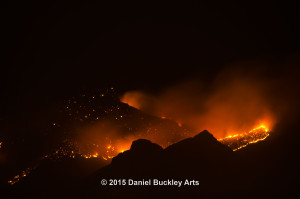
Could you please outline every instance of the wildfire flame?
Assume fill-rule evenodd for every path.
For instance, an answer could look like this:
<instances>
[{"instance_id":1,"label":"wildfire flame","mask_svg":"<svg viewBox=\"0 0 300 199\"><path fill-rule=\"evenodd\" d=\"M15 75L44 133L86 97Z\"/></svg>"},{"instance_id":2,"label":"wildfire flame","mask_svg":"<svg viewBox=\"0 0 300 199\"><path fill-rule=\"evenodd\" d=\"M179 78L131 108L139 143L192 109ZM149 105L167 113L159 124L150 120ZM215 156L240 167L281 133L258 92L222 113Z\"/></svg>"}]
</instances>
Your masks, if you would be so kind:
<instances>
[{"instance_id":1,"label":"wildfire flame","mask_svg":"<svg viewBox=\"0 0 300 199\"><path fill-rule=\"evenodd\" d=\"M35 169L37 166L38 165L34 166L36 167L28 168L24 170L19 174L15 176L14 177L14 178L8 181L8 184L13 185L18 182L23 178L29 175L31 171Z\"/></svg>"},{"instance_id":2,"label":"wildfire flame","mask_svg":"<svg viewBox=\"0 0 300 199\"><path fill-rule=\"evenodd\" d=\"M122 110L122 106L114 105L102 109L96 102L109 94L103 94L91 96L83 95L79 98L72 98L66 106L66 112L70 121L75 121L76 123L89 124L87 129L84 128L79 134L83 136L70 139L66 139L64 143L56 150L52 153L43 156L40 160L46 159L50 159L54 161L64 158L100 158L109 162L114 157L120 153L130 149L132 141L141 138L147 139L166 147L182 139L193 136L194 132L199 132L199 129L192 129L186 128L188 120L168 114L160 113L158 117L164 120L176 122L178 126L164 126L164 128L159 128L151 123L140 132L134 129L128 123L126 112ZM248 132L236 134L226 131L226 137L216 134L214 129L207 129L215 135L222 144L226 145L234 151L265 139L269 136L269 129L273 124L273 120L266 118L260 118L259 124L262 120L264 125L259 125ZM15 184L21 179L29 175L32 170L36 169L39 163L33 167L27 168L7 182L11 185ZM61 128L60 122L54 122L50 125L56 129ZM126 137L120 132L125 128L131 135ZM141 107L129 103L132 96L127 96L128 101L124 100L131 106L138 108ZM217 123L208 123L200 128L205 126L212 127L218 127ZM109 118L120 123L110 123L103 118ZM247 118L250 122L246 129L253 126L251 118ZM201 118L194 117L193 120L202 122ZM118 129L117 125L124 127L123 129ZM2 143L0 141L0 149ZM220 118L221 122L223 117ZM253 123L257 122L256 119ZM110 91L114 91L112 88ZM132 102L138 102L138 100ZM169 134L165 132L171 132ZM218 135L222 138L216 136Z\"/></svg>"},{"instance_id":3,"label":"wildfire flame","mask_svg":"<svg viewBox=\"0 0 300 199\"><path fill-rule=\"evenodd\" d=\"M267 127L263 125L253 129L247 133L241 134L237 134L228 136L224 138L218 139L219 142L226 145L232 149L234 151L238 150L245 147L250 144L259 142L260 141L265 140L269 135L269 131Z\"/></svg>"},{"instance_id":4,"label":"wildfire flame","mask_svg":"<svg viewBox=\"0 0 300 199\"><path fill-rule=\"evenodd\" d=\"M238 150L245 147L250 144L256 143L260 141L265 140L269 135L269 129L265 125L261 125L251 130L247 133L230 135L224 138L218 139L218 141L225 145L229 147L234 151ZM71 150L71 151L66 150L66 148L61 148L51 155L44 156L42 159L46 158L50 158L54 155L54 158L58 159L62 157L71 157L69 158L83 157L87 159L90 158L102 158L105 160L111 159L119 153L122 153L130 148L130 144L126 143L121 146L114 146L110 144L105 147L106 151L102 154L97 152L88 154L83 154L78 151ZM11 185L13 185L29 174L33 170L38 166L36 165L35 167L26 169L16 176L11 180L7 182Z\"/></svg>"}]
</instances>

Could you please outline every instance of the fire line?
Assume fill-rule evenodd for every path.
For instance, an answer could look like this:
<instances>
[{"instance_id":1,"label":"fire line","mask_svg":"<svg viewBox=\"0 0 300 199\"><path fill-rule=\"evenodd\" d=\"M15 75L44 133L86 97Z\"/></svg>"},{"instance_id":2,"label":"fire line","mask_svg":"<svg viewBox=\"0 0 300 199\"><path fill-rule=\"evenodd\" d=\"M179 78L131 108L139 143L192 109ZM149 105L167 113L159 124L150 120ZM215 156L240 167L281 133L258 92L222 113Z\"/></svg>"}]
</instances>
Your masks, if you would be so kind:
<instances>
[{"instance_id":1,"label":"fire line","mask_svg":"<svg viewBox=\"0 0 300 199\"><path fill-rule=\"evenodd\" d=\"M267 127L263 125L253 129L247 133L231 135L224 138L218 139L218 141L225 145L229 147L234 151L238 150L247 146L250 144L256 143L260 141L265 140L269 135L269 131ZM44 156L42 159L49 158L55 160L65 157L74 158L78 157L91 158L101 158L105 160L111 159L119 153L115 149L115 147L110 144L105 147L106 148L102 155L97 152L88 154L84 154L79 151L74 149L70 150L70 147L63 148L59 148L54 154ZM33 167L23 170L20 174L16 175L13 179L8 181L8 184L13 185L18 182L23 178L29 175L31 171L37 168L37 165ZM121 153L126 150L122 148ZM74 148L74 142L73 145L71 144ZM0 146L1 147L2 142Z\"/></svg>"}]
</instances>

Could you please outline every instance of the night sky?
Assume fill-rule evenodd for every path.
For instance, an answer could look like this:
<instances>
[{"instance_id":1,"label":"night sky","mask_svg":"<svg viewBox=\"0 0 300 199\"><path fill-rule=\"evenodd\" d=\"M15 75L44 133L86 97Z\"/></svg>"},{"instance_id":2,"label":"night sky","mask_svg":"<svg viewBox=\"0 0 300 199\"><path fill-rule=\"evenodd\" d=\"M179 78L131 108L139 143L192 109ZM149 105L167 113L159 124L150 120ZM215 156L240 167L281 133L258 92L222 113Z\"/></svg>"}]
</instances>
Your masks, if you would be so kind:
<instances>
[{"instance_id":1,"label":"night sky","mask_svg":"<svg viewBox=\"0 0 300 199\"><path fill-rule=\"evenodd\" d=\"M5 2L2 7L3 21L2 25L3 41L2 47L4 51L1 66L1 119L4 124L13 124L17 121L25 123L23 119L33 117L38 118L43 112L51 110L64 100L87 91L105 88L113 86L121 93L129 90L140 89L155 93L166 87L190 78L196 78L208 82L225 66L231 63L249 62L267 63L269 73L279 74L286 60L299 60L299 31L297 27L299 19L299 14L297 5L273 2L245 3L229 1L213 2L207 3L195 1L173 2L150 1L136 2L85 1L17 2ZM254 67L247 64L240 67Z\"/></svg>"},{"instance_id":2,"label":"night sky","mask_svg":"<svg viewBox=\"0 0 300 199\"><path fill-rule=\"evenodd\" d=\"M86 91L113 86L121 92L136 89L141 89L154 93L170 85L191 78L197 78L208 82L225 66L231 63L248 62L267 63L269 73L277 74L287 60L298 60L298 53L300 49L298 24L299 18L298 6L287 3L277 3L273 1L262 3L245 3L229 1L213 2L207 3L195 1L173 2L150 1L136 2L85 1L17 2L5 2L2 7L3 21L2 25L3 41L2 47L4 51L1 66L1 119L4 124L13 123L17 120L22 121L30 115L39 115L44 111L51 110L62 101ZM253 65L242 65L240 67L252 67Z\"/></svg>"},{"instance_id":3,"label":"night sky","mask_svg":"<svg viewBox=\"0 0 300 199\"><path fill-rule=\"evenodd\" d=\"M279 123L278 130L287 129L292 132L285 137L288 141L282 144L296 146L295 141L300 134L294 126L298 126L300 87L299 79L300 71L299 6L293 3L269 1L270 2L212 1L207 2L195 1L105 1L87 0L85 1L7 1L1 5L2 23L2 45L3 50L0 71L1 76L0 81L1 96L0 101L0 141L5 144L9 164L7 168L12 173L28 164L28 157L38 158L42 150L47 151L46 143L54 143L61 131L49 135L46 131L55 122L68 120L61 117L66 101L82 94L92 95L100 90L112 89L115 95L120 96L129 91L143 91L149 96L159 96L170 87L183 83L196 80L209 88L217 78L225 83L230 80L218 75L228 71L237 69L248 75L260 74L252 79L255 86L264 81L263 89L273 111L283 118ZM152 113L152 105L149 112L140 109L149 115L161 117ZM103 103L114 103L119 105L119 101L110 102L108 98ZM196 96L189 91L190 96Z\"/></svg>"},{"instance_id":4,"label":"night sky","mask_svg":"<svg viewBox=\"0 0 300 199\"><path fill-rule=\"evenodd\" d=\"M135 2L109 2L98 1L70 2L52 1L50 2L8 2L2 6L4 24L2 25L4 45L4 63L1 68L2 77L1 81L2 93L10 104L32 101L38 103L67 96L81 89L103 87L109 85L114 85L123 90L138 88L154 90L184 79L194 75L200 78L208 78L226 64L243 60L264 60L274 62L279 62L293 55L299 51L299 32L297 28L299 17L296 5L285 3L254 3L250 4L230 1L205 3L194 1L176 2L172 1L163 3L159 1Z\"/></svg>"}]
</instances>

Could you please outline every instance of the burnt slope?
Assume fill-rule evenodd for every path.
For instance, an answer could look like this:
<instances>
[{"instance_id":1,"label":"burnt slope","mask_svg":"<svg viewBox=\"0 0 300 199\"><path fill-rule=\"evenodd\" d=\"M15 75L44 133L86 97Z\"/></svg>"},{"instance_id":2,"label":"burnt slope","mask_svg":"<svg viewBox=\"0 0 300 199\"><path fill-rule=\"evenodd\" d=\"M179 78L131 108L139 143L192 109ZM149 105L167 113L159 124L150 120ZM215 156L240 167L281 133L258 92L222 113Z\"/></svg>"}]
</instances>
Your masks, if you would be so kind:
<instances>
[{"instance_id":1,"label":"burnt slope","mask_svg":"<svg viewBox=\"0 0 300 199\"><path fill-rule=\"evenodd\" d=\"M297 167L294 163L296 159L289 148L284 148L278 144L281 137L270 137L269 139L236 152L219 142L206 130L193 137L183 140L164 149L158 145L148 140L141 139L133 142L130 150L120 154L113 159L110 165L104 167L78 183L74 183L74 177L68 178L65 174L49 177L49 168L55 168L56 171L66 171L56 166L45 165L39 169L37 173L14 188L13 192L13 196L27 196L39 198L42 196L48 198L136 198L151 198L155 197L160 198L179 198L191 196L195 196L203 198L228 198L244 196L249 198L253 197L258 198L274 197L281 194L293 193L297 186L291 180L298 177ZM101 179L124 179L143 180L154 179L165 180L169 179L178 180L195 180L200 183L196 186L184 186L180 187L172 186L130 186L126 185L108 186L101 186ZM40 183L38 182L45 177L44 183L48 180L53 182L46 182L51 185L46 189L34 189L30 182ZM282 150L279 156L270 154ZM61 185L55 186L50 184L57 181ZM285 160L289 162L279 162ZM288 186L283 186L286 182ZM62 184L68 184L64 187ZM286 156L289 151L290 155ZM273 165L274 168L269 168Z\"/></svg>"}]
</instances>

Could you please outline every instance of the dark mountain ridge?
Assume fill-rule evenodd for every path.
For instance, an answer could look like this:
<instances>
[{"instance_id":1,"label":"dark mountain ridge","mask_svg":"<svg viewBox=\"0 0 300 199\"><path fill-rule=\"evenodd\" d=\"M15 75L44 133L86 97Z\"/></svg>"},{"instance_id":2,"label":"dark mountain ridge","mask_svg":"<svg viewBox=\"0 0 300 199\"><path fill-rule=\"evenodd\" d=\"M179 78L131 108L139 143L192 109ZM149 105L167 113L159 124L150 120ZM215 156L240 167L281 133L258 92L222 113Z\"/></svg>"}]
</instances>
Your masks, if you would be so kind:
<instances>
[{"instance_id":1,"label":"dark mountain ridge","mask_svg":"<svg viewBox=\"0 0 300 199\"><path fill-rule=\"evenodd\" d=\"M151 198L156 197L161 198L170 197L179 198L194 195L204 198L239 197L242 195L251 197L264 198L282 194L293 193L296 189L295 185L289 188L281 186L284 184L283 179L290 180L292 179L282 174L288 171L278 170L270 168L271 164L280 161L270 155L268 159L266 154L271 154L273 150L272 142L267 139L257 144L257 147L247 147L237 152L233 152L230 148L222 144L207 131L204 131L191 138L185 139L164 149L158 145L148 140L142 139L134 141L131 146L130 150L121 153L112 159L111 164L100 169L96 172L86 177L68 183L64 176L63 182L69 186L60 187L50 186L46 189L34 190L34 183L39 184L38 180L46 176L44 167L39 170L30 178L30 184L28 179L24 179L24 182L15 185L11 191L12 196L27 195L31 197L41 198L42 196L48 198L54 197L63 198L126 198ZM178 187L174 186L131 186L127 183L129 179L137 181L159 179L157 180L197 181L197 185L185 186ZM100 185L103 179L108 180L121 180L125 180L126 184L106 185ZM298 176L296 166L293 166L288 173ZM262 155L256 149L260 148ZM54 178L59 184L59 178ZM284 167L279 167L279 169L287 169ZM48 182L49 185L54 182ZM294 183L288 182L289 185Z\"/></svg>"}]
</instances>

